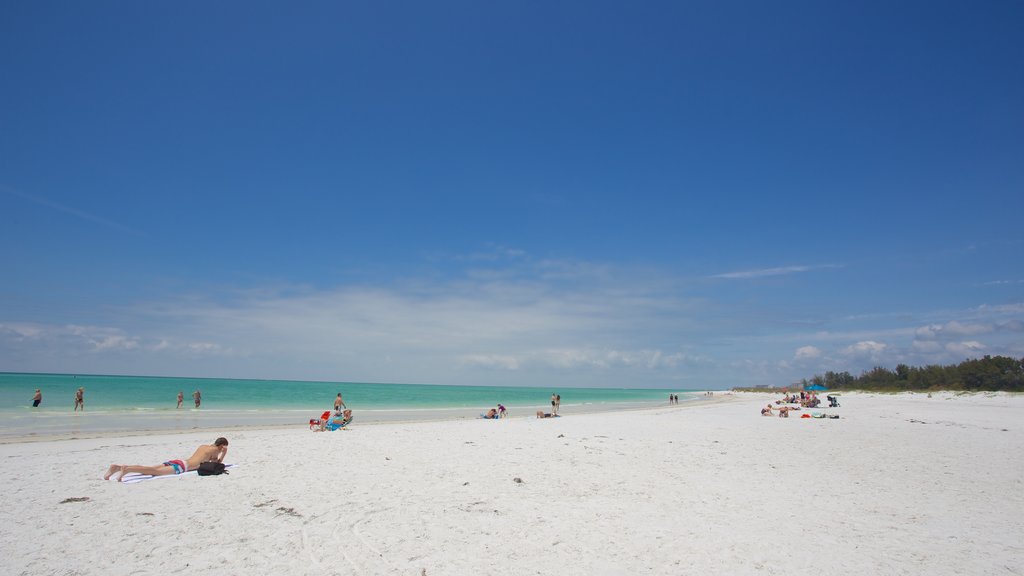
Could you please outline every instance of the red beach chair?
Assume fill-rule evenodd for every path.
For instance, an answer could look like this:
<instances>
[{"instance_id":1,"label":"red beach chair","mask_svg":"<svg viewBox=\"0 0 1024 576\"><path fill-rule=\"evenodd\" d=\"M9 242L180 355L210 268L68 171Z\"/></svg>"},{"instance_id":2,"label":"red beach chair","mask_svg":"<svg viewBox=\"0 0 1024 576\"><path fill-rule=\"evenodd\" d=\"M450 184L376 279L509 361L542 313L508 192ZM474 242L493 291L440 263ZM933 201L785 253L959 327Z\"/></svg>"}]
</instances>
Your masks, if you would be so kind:
<instances>
[{"instance_id":1,"label":"red beach chair","mask_svg":"<svg viewBox=\"0 0 1024 576\"><path fill-rule=\"evenodd\" d=\"M311 430L318 427L331 416L331 411L325 411L319 418L309 419L309 426Z\"/></svg>"}]
</instances>

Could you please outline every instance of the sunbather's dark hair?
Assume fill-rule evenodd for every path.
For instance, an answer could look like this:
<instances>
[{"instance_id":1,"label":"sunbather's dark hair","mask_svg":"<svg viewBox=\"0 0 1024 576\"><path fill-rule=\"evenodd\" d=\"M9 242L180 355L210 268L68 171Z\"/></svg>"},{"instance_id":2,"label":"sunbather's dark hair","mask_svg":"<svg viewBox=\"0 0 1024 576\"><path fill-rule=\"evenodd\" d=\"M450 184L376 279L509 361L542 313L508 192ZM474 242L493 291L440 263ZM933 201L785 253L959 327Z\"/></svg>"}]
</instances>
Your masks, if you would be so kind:
<instances>
[{"instance_id":1,"label":"sunbather's dark hair","mask_svg":"<svg viewBox=\"0 0 1024 576\"><path fill-rule=\"evenodd\" d=\"M213 445L217 446L227 446L229 443L227 439L223 437L218 437Z\"/></svg>"}]
</instances>

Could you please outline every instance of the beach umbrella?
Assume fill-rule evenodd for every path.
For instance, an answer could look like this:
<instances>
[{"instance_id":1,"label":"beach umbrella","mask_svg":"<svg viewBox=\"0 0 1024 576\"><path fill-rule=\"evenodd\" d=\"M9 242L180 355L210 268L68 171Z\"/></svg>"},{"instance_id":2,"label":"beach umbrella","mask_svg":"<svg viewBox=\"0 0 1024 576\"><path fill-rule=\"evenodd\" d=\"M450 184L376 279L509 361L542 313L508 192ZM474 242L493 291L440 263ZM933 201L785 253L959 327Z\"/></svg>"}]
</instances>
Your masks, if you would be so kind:
<instances>
[{"instance_id":1,"label":"beach umbrella","mask_svg":"<svg viewBox=\"0 0 1024 576\"><path fill-rule=\"evenodd\" d=\"M807 386L803 389L806 391L827 391L828 389L821 385L815 384L816 385Z\"/></svg>"}]
</instances>

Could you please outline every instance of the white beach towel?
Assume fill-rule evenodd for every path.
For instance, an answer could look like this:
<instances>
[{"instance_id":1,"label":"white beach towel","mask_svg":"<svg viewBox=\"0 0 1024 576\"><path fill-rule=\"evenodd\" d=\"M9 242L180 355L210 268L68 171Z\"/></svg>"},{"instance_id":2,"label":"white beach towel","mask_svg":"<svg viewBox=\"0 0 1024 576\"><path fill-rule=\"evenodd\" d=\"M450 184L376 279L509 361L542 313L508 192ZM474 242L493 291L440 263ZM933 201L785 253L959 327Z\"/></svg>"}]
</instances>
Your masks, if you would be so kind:
<instances>
[{"instance_id":1,"label":"white beach towel","mask_svg":"<svg viewBox=\"0 0 1024 576\"><path fill-rule=\"evenodd\" d=\"M175 474L155 476L137 473L126 473L120 482L127 484L140 482L148 480L172 478L176 478L182 476L197 475L197 470L191 470L182 474ZM236 464L226 464L224 468L230 469L236 466ZM117 481L112 476L110 480Z\"/></svg>"}]
</instances>

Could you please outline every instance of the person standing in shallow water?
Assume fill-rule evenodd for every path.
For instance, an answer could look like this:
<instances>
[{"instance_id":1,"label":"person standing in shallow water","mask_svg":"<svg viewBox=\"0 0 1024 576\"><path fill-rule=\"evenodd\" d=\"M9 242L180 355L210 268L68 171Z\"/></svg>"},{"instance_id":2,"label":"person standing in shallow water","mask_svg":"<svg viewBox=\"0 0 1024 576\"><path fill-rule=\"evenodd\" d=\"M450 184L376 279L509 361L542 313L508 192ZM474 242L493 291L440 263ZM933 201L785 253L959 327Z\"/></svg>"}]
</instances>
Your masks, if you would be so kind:
<instances>
[{"instance_id":1,"label":"person standing in shallow water","mask_svg":"<svg viewBox=\"0 0 1024 576\"><path fill-rule=\"evenodd\" d=\"M348 409L342 397L342 394L339 392L334 402L334 412L340 412L344 408Z\"/></svg>"},{"instance_id":2,"label":"person standing in shallow water","mask_svg":"<svg viewBox=\"0 0 1024 576\"><path fill-rule=\"evenodd\" d=\"M181 391L180 390L177 396L177 404L176 408L179 409L182 407L183 403L183 392Z\"/></svg>"},{"instance_id":3,"label":"person standing in shallow water","mask_svg":"<svg viewBox=\"0 0 1024 576\"><path fill-rule=\"evenodd\" d=\"M32 401L32 407L34 408L39 406L41 402L42 398L41 389L36 389Z\"/></svg>"},{"instance_id":4,"label":"person standing in shallow water","mask_svg":"<svg viewBox=\"0 0 1024 576\"><path fill-rule=\"evenodd\" d=\"M195 408L200 408L201 402L201 392L197 389L192 395L194 400Z\"/></svg>"},{"instance_id":5,"label":"person standing in shallow water","mask_svg":"<svg viewBox=\"0 0 1024 576\"><path fill-rule=\"evenodd\" d=\"M75 398L74 411L78 411L79 407L84 412L84 387L79 387L75 394Z\"/></svg>"}]
</instances>

